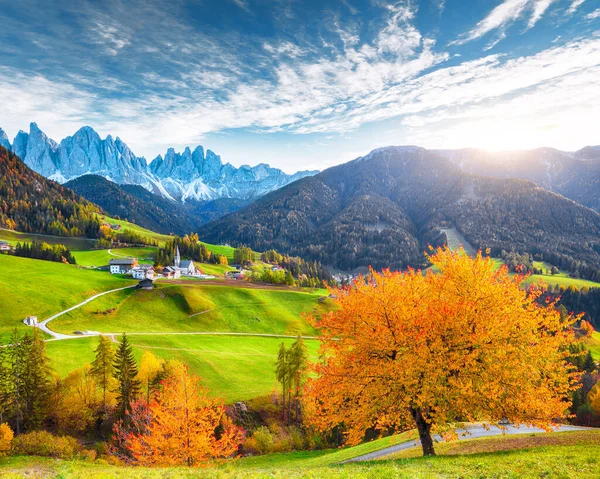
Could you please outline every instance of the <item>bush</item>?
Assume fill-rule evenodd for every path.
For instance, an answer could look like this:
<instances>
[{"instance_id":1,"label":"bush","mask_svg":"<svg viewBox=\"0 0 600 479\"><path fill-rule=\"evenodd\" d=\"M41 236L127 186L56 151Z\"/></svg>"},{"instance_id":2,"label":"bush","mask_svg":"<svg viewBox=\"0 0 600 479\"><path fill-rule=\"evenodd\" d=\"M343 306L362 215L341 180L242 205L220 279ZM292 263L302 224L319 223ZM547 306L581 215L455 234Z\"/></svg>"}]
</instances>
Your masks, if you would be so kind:
<instances>
[{"instance_id":1,"label":"bush","mask_svg":"<svg viewBox=\"0 0 600 479\"><path fill-rule=\"evenodd\" d=\"M12 448L12 442L14 435L12 430L8 424L2 423L0 426L0 457L1 457L9 453Z\"/></svg>"},{"instance_id":2,"label":"bush","mask_svg":"<svg viewBox=\"0 0 600 479\"><path fill-rule=\"evenodd\" d=\"M304 450L306 446L304 435L302 431L298 427L291 426L289 429L290 438L293 445L294 450Z\"/></svg>"},{"instance_id":3,"label":"bush","mask_svg":"<svg viewBox=\"0 0 600 479\"><path fill-rule=\"evenodd\" d=\"M78 444L75 438L68 436L55 436L48 432L44 431L35 431L29 433L20 435L14 438L13 442L14 444L13 449L15 454L26 455L33 455L67 459L73 458L83 451L82 446Z\"/></svg>"},{"instance_id":4,"label":"bush","mask_svg":"<svg viewBox=\"0 0 600 479\"><path fill-rule=\"evenodd\" d=\"M255 431L252 437L255 442L255 446L257 450L260 454L267 454L273 451L274 444L273 437L271 433L267 427L262 426Z\"/></svg>"}]
</instances>

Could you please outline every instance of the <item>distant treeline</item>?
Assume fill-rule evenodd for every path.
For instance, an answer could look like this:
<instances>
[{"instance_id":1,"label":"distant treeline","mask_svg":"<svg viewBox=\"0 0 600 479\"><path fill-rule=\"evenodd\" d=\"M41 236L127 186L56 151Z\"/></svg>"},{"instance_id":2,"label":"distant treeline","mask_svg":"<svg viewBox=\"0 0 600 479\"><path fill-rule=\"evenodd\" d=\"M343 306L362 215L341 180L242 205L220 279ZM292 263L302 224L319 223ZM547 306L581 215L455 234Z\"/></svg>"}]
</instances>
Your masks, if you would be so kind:
<instances>
[{"instance_id":1,"label":"distant treeline","mask_svg":"<svg viewBox=\"0 0 600 479\"><path fill-rule=\"evenodd\" d=\"M76 264L76 261L69 249L65 246L61 244L53 244L53 245L43 242L37 242L35 241L31 243L17 243L17 244L14 250L14 255L17 256L36 259L73 264Z\"/></svg>"},{"instance_id":2,"label":"distant treeline","mask_svg":"<svg viewBox=\"0 0 600 479\"><path fill-rule=\"evenodd\" d=\"M183 237L176 237L172 240L166 243L164 247L159 248L155 260L155 266L165 266L174 264L175 252L178 247L182 259L191 259L194 261L204 263L223 264L228 265L227 256L211 253L204 244L199 242L198 234L190 234Z\"/></svg>"},{"instance_id":3,"label":"distant treeline","mask_svg":"<svg viewBox=\"0 0 600 479\"><path fill-rule=\"evenodd\" d=\"M320 283L324 282L329 283L332 279L331 274L327 267L316 261L307 261L302 258L294 256L280 254L276 250L272 249L261 254L261 260L267 263L276 264L289 271L293 277L298 279L300 283L305 282L302 286L316 286Z\"/></svg>"},{"instance_id":4,"label":"distant treeline","mask_svg":"<svg viewBox=\"0 0 600 479\"><path fill-rule=\"evenodd\" d=\"M560 296L559 304L564 306L568 312L574 312L575 314L584 313L584 319L591 323L596 330L600 330L600 288L584 288L578 289L574 287L562 288L556 286L552 287L550 285L549 292L555 297Z\"/></svg>"},{"instance_id":5,"label":"distant treeline","mask_svg":"<svg viewBox=\"0 0 600 479\"><path fill-rule=\"evenodd\" d=\"M130 230L117 231L113 230L109 227L102 225L98 234L99 239L96 242L96 248L106 248L126 246L153 246L158 247L158 241Z\"/></svg>"}]
</instances>

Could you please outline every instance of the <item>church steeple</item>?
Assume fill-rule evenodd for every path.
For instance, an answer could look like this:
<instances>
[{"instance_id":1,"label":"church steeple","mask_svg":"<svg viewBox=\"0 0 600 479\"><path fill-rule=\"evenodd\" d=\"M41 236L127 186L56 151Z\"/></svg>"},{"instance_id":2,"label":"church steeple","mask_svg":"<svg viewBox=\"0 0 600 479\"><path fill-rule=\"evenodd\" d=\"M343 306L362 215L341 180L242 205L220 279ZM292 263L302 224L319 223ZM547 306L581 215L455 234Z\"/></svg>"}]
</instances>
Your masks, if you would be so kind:
<instances>
[{"instance_id":1,"label":"church steeple","mask_svg":"<svg viewBox=\"0 0 600 479\"><path fill-rule=\"evenodd\" d=\"M180 265L180 254L178 246L176 246L176 250L175 254L174 265L175 267L179 267Z\"/></svg>"}]
</instances>

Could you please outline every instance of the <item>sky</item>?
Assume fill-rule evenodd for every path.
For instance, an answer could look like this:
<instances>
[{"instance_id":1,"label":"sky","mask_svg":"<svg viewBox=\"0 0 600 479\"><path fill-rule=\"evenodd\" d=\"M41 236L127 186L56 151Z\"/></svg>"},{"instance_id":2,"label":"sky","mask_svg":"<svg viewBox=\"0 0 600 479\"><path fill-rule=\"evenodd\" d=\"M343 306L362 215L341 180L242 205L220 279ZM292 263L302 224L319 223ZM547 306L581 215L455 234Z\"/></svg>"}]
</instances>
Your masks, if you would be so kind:
<instances>
[{"instance_id":1,"label":"sky","mask_svg":"<svg viewBox=\"0 0 600 479\"><path fill-rule=\"evenodd\" d=\"M137 155L151 160L171 146L177 150L201 144L234 165L268 163L289 172L305 169L321 169L361 156L380 146L413 144L429 148L477 147L497 150L551 146L569 151L600 142L600 4L598 0L333 0L0 0L0 125L11 138L33 121L57 142L87 124L101 134L121 137Z\"/></svg>"}]
</instances>

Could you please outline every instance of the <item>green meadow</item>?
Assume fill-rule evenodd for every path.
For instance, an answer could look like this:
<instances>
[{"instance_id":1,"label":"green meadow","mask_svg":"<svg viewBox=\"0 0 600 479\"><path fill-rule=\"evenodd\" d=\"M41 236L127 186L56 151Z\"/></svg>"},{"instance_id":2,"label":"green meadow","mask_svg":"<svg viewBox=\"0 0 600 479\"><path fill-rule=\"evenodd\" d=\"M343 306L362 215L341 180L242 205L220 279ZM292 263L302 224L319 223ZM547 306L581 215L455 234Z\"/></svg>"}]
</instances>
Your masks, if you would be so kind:
<instances>
[{"instance_id":1,"label":"green meadow","mask_svg":"<svg viewBox=\"0 0 600 479\"><path fill-rule=\"evenodd\" d=\"M127 477L137 479L155 479L167 477L172 479L202 477L206 479L271 479L275 478L372 479L394 478L401 479L475 478L516 479L527 478L596 479L600 476L600 460L597 453L600 442L600 432L572 432L529 435L511 436L492 438L495 447L490 450L480 449L477 445L491 442L487 440L462 440L457 443L461 453L443 452L437 456L393 459L389 460L340 464L340 462L386 446L384 439L345 449L274 454L253 458L243 458L204 468L194 469L180 467L170 468L119 467L100 462L80 461L61 461L52 459L21 456L0 458L0 474L10 479L25 476L39 476L86 479ZM387 441L396 443L411 440L410 432Z\"/></svg>"},{"instance_id":2,"label":"green meadow","mask_svg":"<svg viewBox=\"0 0 600 479\"><path fill-rule=\"evenodd\" d=\"M157 233L152 231L130 222L113 218L107 215L99 215L100 221L104 223L115 224L121 225L122 230L129 230L136 233L154 240L158 242L161 247L165 242L169 241L173 238L169 235Z\"/></svg>"},{"instance_id":3,"label":"green meadow","mask_svg":"<svg viewBox=\"0 0 600 479\"><path fill-rule=\"evenodd\" d=\"M294 340L290 338L212 335L159 335L130 335L129 339L133 347L135 357L139 361L144 351L149 350L158 357L165 359L176 359L186 364L191 372L202 378L205 384L215 396L221 397L229 403L267 395L279 386L275 377L274 367L278 349L282 342L289 346ZM47 342L47 352L57 373L64 376L74 369L94 360L94 350L100 340L96 337L84 337L82 338ZM306 343L312 360L317 358L318 341L306 339Z\"/></svg>"},{"instance_id":4,"label":"green meadow","mask_svg":"<svg viewBox=\"0 0 600 479\"><path fill-rule=\"evenodd\" d=\"M22 330L29 329L21 322L26 316L36 315L40 321L51 315L74 305L97 293L133 284L136 282L121 276L60 263L16 257L8 255L0 255L0 296L2 303L0 310L0 336L6 338L15 327Z\"/></svg>"},{"instance_id":5,"label":"green meadow","mask_svg":"<svg viewBox=\"0 0 600 479\"><path fill-rule=\"evenodd\" d=\"M8 241L13 246L20 242L20 243L38 241L50 244L63 244L71 250L86 250L93 247L95 240L81 237L67 237L28 233L24 233L0 228L0 240Z\"/></svg>"},{"instance_id":6,"label":"green meadow","mask_svg":"<svg viewBox=\"0 0 600 479\"><path fill-rule=\"evenodd\" d=\"M110 250L111 254L106 249L86 250L74 251L73 253L78 265L90 267L96 267L105 266L109 264L110 259L117 259L121 257L126 258L137 258L140 263L152 264L157 251L156 247L146 247L142 248L119 248Z\"/></svg>"},{"instance_id":7,"label":"green meadow","mask_svg":"<svg viewBox=\"0 0 600 479\"><path fill-rule=\"evenodd\" d=\"M239 332L294 335L300 333L304 335L315 335L315 329L302 317L303 313L319 315L331 309L332 301L328 299L319 301L326 293L320 291L246 288L203 284L199 279L196 284L158 283L151 291L130 289L103 296L51 322L49 327L59 332L70 333L76 330L92 330L102 332L196 332L200 331Z\"/></svg>"},{"instance_id":8,"label":"green meadow","mask_svg":"<svg viewBox=\"0 0 600 479\"><path fill-rule=\"evenodd\" d=\"M585 343L586 347L590 350L593 356L596 361L600 361L600 332L595 331L590 338L586 339Z\"/></svg>"}]
</instances>

